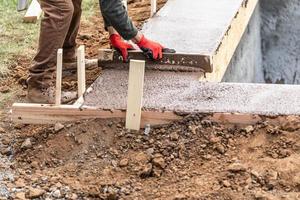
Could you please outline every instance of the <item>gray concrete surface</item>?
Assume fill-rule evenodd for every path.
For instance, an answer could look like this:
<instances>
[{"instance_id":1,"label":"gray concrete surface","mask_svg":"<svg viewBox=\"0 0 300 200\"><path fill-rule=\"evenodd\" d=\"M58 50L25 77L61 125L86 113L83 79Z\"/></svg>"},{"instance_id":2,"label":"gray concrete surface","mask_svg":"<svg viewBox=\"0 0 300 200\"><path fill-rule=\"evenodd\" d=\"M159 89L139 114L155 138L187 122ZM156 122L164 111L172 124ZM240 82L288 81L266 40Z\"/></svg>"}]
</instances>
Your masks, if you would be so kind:
<instances>
[{"instance_id":1,"label":"gray concrete surface","mask_svg":"<svg viewBox=\"0 0 300 200\"><path fill-rule=\"evenodd\" d=\"M245 0L177 0L168 0L165 6L151 19L143 26L143 33L152 39L161 42L164 46L175 49L179 52L200 54L205 55L211 55L218 47L224 35L230 26L232 20L237 13L240 7Z\"/></svg>"},{"instance_id":2,"label":"gray concrete surface","mask_svg":"<svg viewBox=\"0 0 300 200\"><path fill-rule=\"evenodd\" d=\"M261 0L261 9L262 23L261 27L262 41L263 65L265 78L267 82L276 83L300 84L300 0Z\"/></svg>"},{"instance_id":3,"label":"gray concrete surface","mask_svg":"<svg viewBox=\"0 0 300 200\"><path fill-rule=\"evenodd\" d=\"M252 83L263 83L264 81L262 63L261 41L260 26L261 22L260 11L260 7L258 6L253 14L248 26L230 63L224 76L222 82L231 82Z\"/></svg>"},{"instance_id":4,"label":"gray concrete surface","mask_svg":"<svg viewBox=\"0 0 300 200\"><path fill-rule=\"evenodd\" d=\"M221 83L199 83L197 74L190 73L146 71L145 76L144 95L144 99L143 103L144 109L164 110L190 112L229 112L246 113L268 115L300 115L300 86L296 85L249 84ZM128 70L105 70L102 76L98 78L92 86L93 90L85 96L85 105L90 106L94 106L105 109L126 109Z\"/></svg>"}]
</instances>

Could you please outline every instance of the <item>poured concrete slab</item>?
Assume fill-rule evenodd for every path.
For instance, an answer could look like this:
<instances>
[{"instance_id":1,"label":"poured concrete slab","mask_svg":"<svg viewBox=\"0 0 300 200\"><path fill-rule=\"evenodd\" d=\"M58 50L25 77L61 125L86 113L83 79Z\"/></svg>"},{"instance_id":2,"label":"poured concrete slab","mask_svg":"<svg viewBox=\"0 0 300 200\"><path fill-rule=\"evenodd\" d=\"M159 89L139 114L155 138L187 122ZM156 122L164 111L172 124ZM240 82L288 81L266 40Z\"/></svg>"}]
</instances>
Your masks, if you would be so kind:
<instances>
[{"instance_id":1,"label":"poured concrete slab","mask_svg":"<svg viewBox=\"0 0 300 200\"><path fill-rule=\"evenodd\" d=\"M241 84L237 83L202 83L198 81L198 75L194 73L164 72L150 71L146 71L145 76L143 110L169 111L173 111L193 113L197 112L206 113L238 113L268 115L300 115L300 86L294 85ZM97 79L91 87L92 89L85 96L85 101L84 106L90 106L103 109L122 110L126 109L128 70L105 70L102 76Z\"/></svg>"},{"instance_id":2,"label":"poured concrete slab","mask_svg":"<svg viewBox=\"0 0 300 200\"><path fill-rule=\"evenodd\" d=\"M257 5L258 0L208 0L168 0L165 6L152 18L144 25L142 31L147 37L160 42L166 47L176 49L178 54L188 54L199 55L199 59L203 59L202 65L209 66L211 70L205 72L211 72L205 80L220 82L230 62Z\"/></svg>"}]
</instances>

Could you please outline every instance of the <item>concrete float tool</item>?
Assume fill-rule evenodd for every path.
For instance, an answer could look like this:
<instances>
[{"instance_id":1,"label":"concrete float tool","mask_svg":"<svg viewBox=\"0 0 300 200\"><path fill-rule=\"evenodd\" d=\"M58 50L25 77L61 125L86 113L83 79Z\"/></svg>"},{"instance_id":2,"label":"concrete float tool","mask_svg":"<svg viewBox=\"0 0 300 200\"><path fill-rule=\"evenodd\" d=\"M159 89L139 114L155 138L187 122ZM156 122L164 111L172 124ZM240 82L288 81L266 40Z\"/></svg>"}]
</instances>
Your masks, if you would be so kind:
<instances>
[{"instance_id":1,"label":"concrete float tool","mask_svg":"<svg viewBox=\"0 0 300 200\"><path fill-rule=\"evenodd\" d=\"M199 54L188 54L176 53L176 51L172 49L165 48L163 51L163 58L160 60L154 60L150 58L141 51L135 50L128 51L129 59L140 60L146 60L146 69L150 70L165 71L188 72L211 72L211 66L207 66L207 62L203 62L204 59L199 59ZM129 67L129 63L124 63L121 56L118 51L111 49L100 49L98 59L98 65L104 69L125 68Z\"/></svg>"},{"instance_id":2,"label":"concrete float tool","mask_svg":"<svg viewBox=\"0 0 300 200\"><path fill-rule=\"evenodd\" d=\"M210 65L207 65L208 62L205 62L205 57L201 57L201 55L197 54L188 54L176 53L176 51L172 49L165 48L163 51L163 58L160 60L154 60L141 51L137 50L132 50L128 51L129 58L128 61L131 59L138 60L146 60L146 69L149 70L162 71L185 72L199 72L203 73L208 72L208 74L212 70ZM98 59L85 59L85 65L87 69L98 65L100 67L103 69L129 69L129 62L123 62L122 56L117 50L111 49L100 49L99 52ZM68 63L68 71L71 69L77 70L77 63Z\"/></svg>"}]
</instances>

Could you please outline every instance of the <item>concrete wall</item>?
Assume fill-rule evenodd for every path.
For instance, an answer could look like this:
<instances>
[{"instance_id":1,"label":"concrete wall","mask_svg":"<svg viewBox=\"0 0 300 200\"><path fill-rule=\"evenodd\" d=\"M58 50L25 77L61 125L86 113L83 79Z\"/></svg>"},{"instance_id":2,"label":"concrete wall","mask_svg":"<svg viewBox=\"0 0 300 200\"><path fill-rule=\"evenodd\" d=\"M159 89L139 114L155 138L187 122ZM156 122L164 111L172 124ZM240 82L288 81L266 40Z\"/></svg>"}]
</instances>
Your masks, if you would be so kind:
<instances>
[{"instance_id":1,"label":"concrete wall","mask_svg":"<svg viewBox=\"0 0 300 200\"><path fill-rule=\"evenodd\" d=\"M264 82L262 64L261 42L260 27L261 22L260 13L260 8L258 5L242 38L240 43L236 50L235 54L231 61L230 65L228 67L223 79L224 82L249 82L247 83L256 82Z\"/></svg>"},{"instance_id":2,"label":"concrete wall","mask_svg":"<svg viewBox=\"0 0 300 200\"><path fill-rule=\"evenodd\" d=\"M261 0L261 12L262 22L261 27L262 45L263 61L264 75L266 82L273 83L300 84L300 0Z\"/></svg>"}]
</instances>

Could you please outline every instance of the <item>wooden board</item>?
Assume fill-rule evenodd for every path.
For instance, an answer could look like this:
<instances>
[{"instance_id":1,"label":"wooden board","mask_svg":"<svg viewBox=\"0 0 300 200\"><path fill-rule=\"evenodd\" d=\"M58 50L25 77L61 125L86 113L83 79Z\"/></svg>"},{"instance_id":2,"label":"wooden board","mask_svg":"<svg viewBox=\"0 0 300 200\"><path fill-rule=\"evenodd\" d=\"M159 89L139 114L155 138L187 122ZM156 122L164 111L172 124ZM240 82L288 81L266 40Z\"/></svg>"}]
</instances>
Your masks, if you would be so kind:
<instances>
[{"instance_id":1,"label":"wooden board","mask_svg":"<svg viewBox=\"0 0 300 200\"><path fill-rule=\"evenodd\" d=\"M126 112L121 110L104 110L99 108L83 106L78 108L78 105L62 105L58 106L46 104L36 104L18 103L14 103L12 107L11 113L11 118L15 123L32 124L54 124L58 122L69 122L96 118L101 119L122 118L126 118ZM143 111L141 115L141 127L143 127L147 124L155 125L166 124L178 120L182 119L182 117L175 114L176 113L170 112Z\"/></svg>"},{"instance_id":2,"label":"wooden board","mask_svg":"<svg viewBox=\"0 0 300 200\"><path fill-rule=\"evenodd\" d=\"M130 60L130 66L129 73L128 86L127 101L126 122L126 128L130 130L139 130L140 128L141 118L141 114L143 95L144 80L145 66L145 61L137 60Z\"/></svg>"},{"instance_id":3,"label":"wooden board","mask_svg":"<svg viewBox=\"0 0 300 200\"><path fill-rule=\"evenodd\" d=\"M85 48L82 44L77 50L77 66L78 84L78 95L79 97L83 96L84 93L86 89L86 85L85 70Z\"/></svg>"},{"instance_id":4,"label":"wooden board","mask_svg":"<svg viewBox=\"0 0 300 200\"><path fill-rule=\"evenodd\" d=\"M23 19L24 22L30 23L34 23L39 19L42 14L42 10L38 1L36 0L32 0L32 1Z\"/></svg>"},{"instance_id":5,"label":"wooden board","mask_svg":"<svg viewBox=\"0 0 300 200\"><path fill-rule=\"evenodd\" d=\"M57 54L57 59L56 76L56 85L55 92L56 90L55 97L55 103L56 105L60 105L61 103L61 97L62 93L61 89L62 83L62 71L63 55L63 51L62 49L58 49Z\"/></svg>"}]
</instances>

